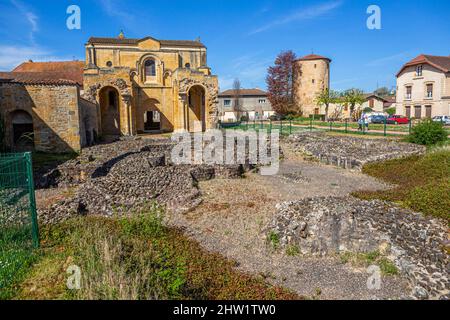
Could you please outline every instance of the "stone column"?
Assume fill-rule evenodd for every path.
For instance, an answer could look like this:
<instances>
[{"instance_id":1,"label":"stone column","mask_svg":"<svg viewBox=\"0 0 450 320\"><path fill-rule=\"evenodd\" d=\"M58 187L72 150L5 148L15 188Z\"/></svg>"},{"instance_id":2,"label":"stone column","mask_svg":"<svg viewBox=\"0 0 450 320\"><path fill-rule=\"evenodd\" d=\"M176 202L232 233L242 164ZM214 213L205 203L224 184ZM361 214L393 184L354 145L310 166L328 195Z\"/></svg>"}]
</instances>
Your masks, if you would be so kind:
<instances>
[{"instance_id":1,"label":"stone column","mask_svg":"<svg viewBox=\"0 0 450 320\"><path fill-rule=\"evenodd\" d=\"M131 101L131 95L122 95L122 100L124 105L126 109L127 119L127 133L129 136L133 135L132 125L132 121L131 116L132 118Z\"/></svg>"}]
</instances>

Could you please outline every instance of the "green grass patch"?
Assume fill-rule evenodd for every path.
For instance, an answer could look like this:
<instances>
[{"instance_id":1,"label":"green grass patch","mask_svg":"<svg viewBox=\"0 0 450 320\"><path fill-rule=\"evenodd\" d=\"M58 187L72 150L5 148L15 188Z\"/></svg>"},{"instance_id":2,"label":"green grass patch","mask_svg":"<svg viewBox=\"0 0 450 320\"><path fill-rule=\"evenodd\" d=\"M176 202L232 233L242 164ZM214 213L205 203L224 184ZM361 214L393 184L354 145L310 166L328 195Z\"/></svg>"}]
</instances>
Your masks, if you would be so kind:
<instances>
[{"instance_id":1,"label":"green grass patch","mask_svg":"<svg viewBox=\"0 0 450 320\"><path fill-rule=\"evenodd\" d=\"M37 259L36 251L32 249L31 236L31 227L18 226L18 227L1 228L0 239L0 300L7 299L15 294L17 285L26 275L32 264Z\"/></svg>"},{"instance_id":2,"label":"green grass patch","mask_svg":"<svg viewBox=\"0 0 450 320\"><path fill-rule=\"evenodd\" d=\"M19 294L14 298L23 299L187 299L211 300L224 299L247 299L251 300L268 299L299 299L296 295L277 287L270 286L263 280L237 271L235 263L219 255L207 252L196 242L186 237L180 230L166 227L163 223L164 211L156 205L152 205L128 218L85 217L72 220L56 225L42 228L43 256L33 269L31 274L23 283ZM66 269L71 265L78 265L81 270L81 290L70 290L65 287L67 279Z\"/></svg>"},{"instance_id":3,"label":"green grass patch","mask_svg":"<svg viewBox=\"0 0 450 320\"><path fill-rule=\"evenodd\" d=\"M381 255L380 251L375 251L371 252L365 253L360 253L344 252L339 254L339 257L342 263L349 263L356 267L368 267L372 265L376 265L380 267L381 273L384 275L396 275L400 272L395 265L391 261L385 257Z\"/></svg>"},{"instance_id":4,"label":"green grass patch","mask_svg":"<svg viewBox=\"0 0 450 320\"><path fill-rule=\"evenodd\" d=\"M33 166L34 170L36 170L48 165L60 164L65 162L76 158L79 154L75 153L50 153L38 152L34 152L32 156L33 160Z\"/></svg>"},{"instance_id":5,"label":"green grass patch","mask_svg":"<svg viewBox=\"0 0 450 320\"><path fill-rule=\"evenodd\" d=\"M354 195L363 199L381 199L395 202L403 206L428 215L444 219L450 223L450 213L448 209L450 206L450 172L450 151L446 147L428 152L425 156L416 156L400 159L390 160L385 162L368 164L363 167L363 172L367 174L393 184L397 185L394 189L381 191L369 191L355 192Z\"/></svg>"}]
</instances>

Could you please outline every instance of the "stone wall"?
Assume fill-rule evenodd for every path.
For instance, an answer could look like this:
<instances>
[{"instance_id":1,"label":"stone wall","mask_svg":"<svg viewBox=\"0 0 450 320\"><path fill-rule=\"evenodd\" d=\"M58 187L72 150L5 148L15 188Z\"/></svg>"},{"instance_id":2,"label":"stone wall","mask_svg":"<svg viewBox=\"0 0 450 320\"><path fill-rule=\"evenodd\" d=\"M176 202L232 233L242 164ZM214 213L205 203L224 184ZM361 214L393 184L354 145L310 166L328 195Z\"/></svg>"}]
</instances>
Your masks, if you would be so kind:
<instances>
[{"instance_id":1,"label":"stone wall","mask_svg":"<svg viewBox=\"0 0 450 320\"><path fill-rule=\"evenodd\" d=\"M350 197L322 197L282 203L277 206L277 213L267 227L266 232L278 234L281 247L296 246L302 254L323 256L337 254L345 252L360 253L368 253L377 251L384 255L394 263L402 274L410 280L413 290L412 295L416 298L441 298L448 299L450 295L450 285L448 275L449 260L445 249L448 244L448 232L446 224L442 221L425 217L421 214L399 207L394 204L378 200L365 201Z\"/></svg>"},{"instance_id":2,"label":"stone wall","mask_svg":"<svg viewBox=\"0 0 450 320\"><path fill-rule=\"evenodd\" d=\"M383 139L369 139L346 136L333 136L323 133L301 133L291 135L288 140L293 146L295 150L311 155L318 159L320 162L348 169L352 169L361 170L364 165L368 163L422 154L427 150L424 146Z\"/></svg>"},{"instance_id":3,"label":"stone wall","mask_svg":"<svg viewBox=\"0 0 450 320\"><path fill-rule=\"evenodd\" d=\"M6 136L7 146L13 147L12 112L19 110L25 111L33 118L34 138L35 149L38 151L49 152L79 152L81 149L80 120L79 107L79 88L75 85L26 85L15 83L3 83L0 87L0 102L1 106L0 111L5 119L6 127Z\"/></svg>"},{"instance_id":4,"label":"stone wall","mask_svg":"<svg viewBox=\"0 0 450 320\"><path fill-rule=\"evenodd\" d=\"M98 106L90 101L80 98L79 102L80 110L80 130L82 148L83 147L89 146L95 143L98 137L99 132L98 125Z\"/></svg>"},{"instance_id":5,"label":"stone wall","mask_svg":"<svg viewBox=\"0 0 450 320\"><path fill-rule=\"evenodd\" d=\"M302 111L304 116L307 116L315 113L316 107L320 109L316 102L317 94L329 88L329 64L328 60L321 59L317 60L297 60L294 64L294 83L293 88L294 102L297 108Z\"/></svg>"}]
</instances>

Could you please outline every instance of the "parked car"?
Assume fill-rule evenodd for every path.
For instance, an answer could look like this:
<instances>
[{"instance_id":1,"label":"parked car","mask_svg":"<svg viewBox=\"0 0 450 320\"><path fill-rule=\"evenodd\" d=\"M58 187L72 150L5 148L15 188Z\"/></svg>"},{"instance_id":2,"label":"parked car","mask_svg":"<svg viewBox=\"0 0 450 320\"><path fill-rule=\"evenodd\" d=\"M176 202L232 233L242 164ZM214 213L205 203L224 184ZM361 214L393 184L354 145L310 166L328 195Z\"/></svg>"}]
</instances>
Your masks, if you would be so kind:
<instances>
[{"instance_id":1,"label":"parked car","mask_svg":"<svg viewBox=\"0 0 450 320\"><path fill-rule=\"evenodd\" d=\"M274 114L272 115L268 118L272 121L277 121L284 120L287 118L285 117L287 116L278 114Z\"/></svg>"},{"instance_id":2,"label":"parked car","mask_svg":"<svg viewBox=\"0 0 450 320\"><path fill-rule=\"evenodd\" d=\"M371 116L370 118L370 122L373 124L384 124L386 120L386 117L382 115L374 115L376 116Z\"/></svg>"},{"instance_id":3,"label":"parked car","mask_svg":"<svg viewBox=\"0 0 450 320\"><path fill-rule=\"evenodd\" d=\"M450 125L450 116L436 116L431 119L435 122L439 122L444 124L445 125Z\"/></svg>"},{"instance_id":4,"label":"parked car","mask_svg":"<svg viewBox=\"0 0 450 320\"><path fill-rule=\"evenodd\" d=\"M409 118L404 116L398 115L394 115L389 117L388 117L386 121L389 124L408 124L409 122Z\"/></svg>"}]
</instances>

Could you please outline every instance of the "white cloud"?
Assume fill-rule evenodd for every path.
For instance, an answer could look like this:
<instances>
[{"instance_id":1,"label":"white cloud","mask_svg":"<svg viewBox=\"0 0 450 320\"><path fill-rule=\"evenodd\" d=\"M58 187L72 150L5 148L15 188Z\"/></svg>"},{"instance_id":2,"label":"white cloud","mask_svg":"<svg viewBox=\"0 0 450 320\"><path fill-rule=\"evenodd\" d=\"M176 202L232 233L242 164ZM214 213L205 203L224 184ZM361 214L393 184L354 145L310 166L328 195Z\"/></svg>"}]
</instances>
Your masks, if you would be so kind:
<instances>
[{"instance_id":1,"label":"white cloud","mask_svg":"<svg viewBox=\"0 0 450 320\"><path fill-rule=\"evenodd\" d=\"M73 57L59 57L53 54L49 51L43 48L36 46L10 46L0 45L0 71L10 71L17 66L23 62L30 60L39 61L60 61L73 60Z\"/></svg>"},{"instance_id":2,"label":"white cloud","mask_svg":"<svg viewBox=\"0 0 450 320\"><path fill-rule=\"evenodd\" d=\"M20 1L18 0L11 0L11 4L16 8L29 24L31 29L29 34L30 40L30 41L34 43L34 39L35 33L39 32L39 17Z\"/></svg>"},{"instance_id":3,"label":"white cloud","mask_svg":"<svg viewBox=\"0 0 450 320\"><path fill-rule=\"evenodd\" d=\"M334 10L341 6L343 2L342 0L337 0L339 1L335 1L303 8L293 13L276 20L274 20L248 33L248 35L252 35L266 31L275 27L291 23L300 21L313 19L324 15Z\"/></svg>"},{"instance_id":4,"label":"white cloud","mask_svg":"<svg viewBox=\"0 0 450 320\"><path fill-rule=\"evenodd\" d=\"M410 56L410 52L404 52L396 54L390 56L384 57L377 59L373 60L366 64L366 66L371 67L376 67L383 66L390 63L395 62L401 62L405 63L409 56Z\"/></svg>"},{"instance_id":5,"label":"white cloud","mask_svg":"<svg viewBox=\"0 0 450 320\"><path fill-rule=\"evenodd\" d=\"M251 53L241 56L232 60L231 63L231 70L234 70L234 74L229 74L219 77L220 89L221 91L231 88L235 79L238 78L241 82L242 86L246 88L258 87L264 86L266 76L268 67L273 63L274 59L262 58L258 57L262 52Z\"/></svg>"},{"instance_id":6,"label":"white cloud","mask_svg":"<svg viewBox=\"0 0 450 320\"><path fill-rule=\"evenodd\" d=\"M120 5L124 1L111 0L99 0L100 4L103 10L108 16L112 17L117 18L122 25L130 29L134 29L134 22L137 20L134 15L127 11L127 9Z\"/></svg>"}]
</instances>

